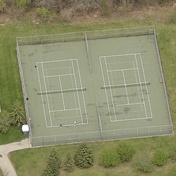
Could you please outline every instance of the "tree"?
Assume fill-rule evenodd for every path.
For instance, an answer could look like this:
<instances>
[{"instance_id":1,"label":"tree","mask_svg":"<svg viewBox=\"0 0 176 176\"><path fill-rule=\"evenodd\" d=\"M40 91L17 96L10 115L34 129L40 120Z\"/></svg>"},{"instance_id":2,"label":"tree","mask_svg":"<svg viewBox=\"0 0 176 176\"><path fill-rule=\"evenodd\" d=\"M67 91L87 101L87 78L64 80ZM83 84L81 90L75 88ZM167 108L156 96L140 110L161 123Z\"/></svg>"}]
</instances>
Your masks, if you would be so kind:
<instances>
[{"instance_id":1,"label":"tree","mask_svg":"<svg viewBox=\"0 0 176 176\"><path fill-rule=\"evenodd\" d=\"M12 108L12 111L11 116L13 125L18 126L16 127L20 127L21 125L26 123L26 119L24 113L25 115L24 110L24 108L23 108L18 100L14 103L14 104Z\"/></svg>"},{"instance_id":2,"label":"tree","mask_svg":"<svg viewBox=\"0 0 176 176\"><path fill-rule=\"evenodd\" d=\"M44 170L42 176L57 176L59 175L59 171L61 163L60 159L58 157L58 153L53 149L50 154L47 164L46 168Z\"/></svg>"},{"instance_id":3,"label":"tree","mask_svg":"<svg viewBox=\"0 0 176 176\"><path fill-rule=\"evenodd\" d=\"M0 130L2 133L6 133L9 129L11 125L12 121L10 117L10 114L6 111L5 110L1 112L0 117Z\"/></svg>"},{"instance_id":4,"label":"tree","mask_svg":"<svg viewBox=\"0 0 176 176\"><path fill-rule=\"evenodd\" d=\"M92 152L90 148L84 143L80 144L80 145L74 157L75 165L79 167L80 168L88 168L92 166L94 162L94 160Z\"/></svg>"},{"instance_id":5,"label":"tree","mask_svg":"<svg viewBox=\"0 0 176 176\"><path fill-rule=\"evenodd\" d=\"M72 158L68 152L66 160L64 164L64 170L68 172L73 172L74 162Z\"/></svg>"}]
</instances>

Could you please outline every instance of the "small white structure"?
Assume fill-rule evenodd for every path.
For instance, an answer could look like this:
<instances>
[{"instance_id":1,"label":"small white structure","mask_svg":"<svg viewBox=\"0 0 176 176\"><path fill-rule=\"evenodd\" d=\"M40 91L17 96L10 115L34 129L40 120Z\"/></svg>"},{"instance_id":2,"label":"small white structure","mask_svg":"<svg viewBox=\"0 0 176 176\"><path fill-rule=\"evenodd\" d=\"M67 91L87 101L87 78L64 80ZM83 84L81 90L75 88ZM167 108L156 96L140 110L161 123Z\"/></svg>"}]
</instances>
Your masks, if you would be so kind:
<instances>
[{"instance_id":1,"label":"small white structure","mask_svg":"<svg viewBox=\"0 0 176 176\"><path fill-rule=\"evenodd\" d=\"M24 135L28 135L29 133L29 126L27 125L22 125L22 131Z\"/></svg>"}]
</instances>

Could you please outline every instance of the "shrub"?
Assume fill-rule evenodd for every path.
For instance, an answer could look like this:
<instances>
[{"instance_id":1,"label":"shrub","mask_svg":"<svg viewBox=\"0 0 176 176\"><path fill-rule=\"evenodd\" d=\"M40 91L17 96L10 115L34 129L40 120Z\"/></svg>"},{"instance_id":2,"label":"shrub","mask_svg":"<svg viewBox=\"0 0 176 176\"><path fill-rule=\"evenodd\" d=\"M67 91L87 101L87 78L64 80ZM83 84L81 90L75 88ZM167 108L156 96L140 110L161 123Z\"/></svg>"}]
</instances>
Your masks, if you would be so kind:
<instances>
[{"instance_id":1,"label":"shrub","mask_svg":"<svg viewBox=\"0 0 176 176\"><path fill-rule=\"evenodd\" d=\"M68 152L66 160L64 164L64 170L68 172L73 172L74 161L73 160L69 153Z\"/></svg>"},{"instance_id":2,"label":"shrub","mask_svg":"<svg viewBox=\"0 0 176 176\"><path fill-rule=\"evenodd\" d=\"M20 7L25 8L23 9L27 9L28 8L30 3L29 4L29 0L17 0L16 3L17 1L17 6Z\"/></svg>"},{"instance_id":3,"label":"shrub","mask_svg":"<svg viewBox=\"0 0 176 176\"><path fill-rule=\"evenodd\" d=\"M41 8L37 8L37 13L40 17L45 18L49 17L51 13L48 9L49 8L43 7L39 7Z\"/></svg>"},{"instance_id":4,"label":"shrub","mask_svg":"<svg viewBox=\"0 0 176 176\"><path fill-rule=\"evenodd\" d=\"M107 149L103 151L100 156L100 164L105 167L113 167L117 165L120 161L119 155L116 153L117 152L111 149Z\"/></svg>"},{"instance_id":5,"label":"shrub","mask_svg":"<svg viewBox=\"0 0 176 176\"><path fill-rule=\"evenodd\" d=\"M136 163L137 170L140 171L144 173L151 173L153 170L153 166L151 160L145 156L144 156L140 158L139 158L137 162Z\"/></svg>"},{"instance_id":6,"label":"shrub","mask_svg":"<svg viewBox=\"0 0 176 176\"><path fill-rule=\"evenodd\" d=\"M166 151L163 150L163 149L159 149L156 151L155 152L153 159L154 164L158 166L162 166L167 163L168 159L168 155L167 155Z\"/></svg>"},{"instance_id":7,"label":"shrub","mask_svg":"<svg viewBox=\"0 0 176 176\"><path fill-rule=\"evenodd\" d=\"M131 160L135 152L135 151L131 145L130 147L130 145L123 142L124 143L120 143L117 148L117 152L119 156L121 161L123 162L127 162Z\"/></svg>"},{"instance_id":8,"label":"shrub","mask_svg":"<svg viewBox=\"0 0 176 176\"><path fill-rule=\"evenodd\" d=\"M84 143L82 145L81 143L77 151L76 152L74 157L75 165L79 167L80 168L88 168L92 166L94 162L94 160L92 152L90 148Z\"/></svg>"}]
</instances>

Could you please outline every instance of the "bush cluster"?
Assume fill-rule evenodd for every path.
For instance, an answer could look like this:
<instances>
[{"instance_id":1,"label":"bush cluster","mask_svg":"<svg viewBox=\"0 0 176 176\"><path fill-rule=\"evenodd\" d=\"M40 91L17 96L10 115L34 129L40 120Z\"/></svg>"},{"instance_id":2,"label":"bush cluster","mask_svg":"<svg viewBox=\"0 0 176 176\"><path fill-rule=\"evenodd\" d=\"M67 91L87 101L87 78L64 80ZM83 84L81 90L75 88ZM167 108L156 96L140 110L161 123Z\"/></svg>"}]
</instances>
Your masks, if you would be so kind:
<instances>
[{"instance_id":1,"label":"bush cluster","mask_svg":"<svg viewBox=\"0 0 176 176\"><path fill-rule=\"evenodd\" d=\"M67 154L65 162L63 164L63 168L66 172L70 173L73 172L74 168L75 165L80 168L88 168L92 166L94 162L92 152L90 148L84 143L83 143L79 145L78 149L75 154L74 156L74 160L73 158L70 154L70 153ZM58 154L54 148L50 153L48 160L46 164L46 166L41 176L57 176L59 175L59 171L61 167L61 162L59 158Z\"/></svg>"},{"instance_id":2,"label":"bush cluster","mask_svg":"<svg viewBox=\"0 0 176 176\"><path fill-rule=\"evenodd\" d=\"M120 143L117 147L116 150L112 149L107 149L102 152L100 156L100 164L105 167L111 167L115 166L121 162L123 163L124 162L129 162L132 158L135 152L132 146L124 142Z\"/></svg>"},{"instance_id":3,"label":"bush cluster","mask_svg":"<svg viewBox=\"0 0 176 176\"><path fill-rule=\"evenodd\" d=\"M105 168L114 167L121 163L128 162L132 160L135 165L136 170L145 173L151 173L156 167L160 167L166 164L170 156L171 159L171 155L172 151L168 156L167 150L162 148L156 149L153 153L149 154L143 153L140 155L136 155L134 159L133 157L135 153L136 153L133 147L129 144L125 142L120 142L117 147L114 148L110 147L103 150L102 151L99 156L99 165L105 167ZM69 173L73 172L75 166L82 169L85 168L89 168L94 165L94 160L93 153L91 149L86 143L83 143L79 145L77 150L76 150L74 155L72 156L68 153L65 160L63 164L63 170ZM59 175L59 171L61 167L61 162L58 156L58 153L54 150L52 150L49 156L49 158L46 164L46 167L43 172L41 176L57 176ZM175 175L176 171L175 169L174 169L169 174L169 176ZM176 150L171 149L175 152ZM172 159L175 160L175 158Z\"/></svg>"}]
</instances>

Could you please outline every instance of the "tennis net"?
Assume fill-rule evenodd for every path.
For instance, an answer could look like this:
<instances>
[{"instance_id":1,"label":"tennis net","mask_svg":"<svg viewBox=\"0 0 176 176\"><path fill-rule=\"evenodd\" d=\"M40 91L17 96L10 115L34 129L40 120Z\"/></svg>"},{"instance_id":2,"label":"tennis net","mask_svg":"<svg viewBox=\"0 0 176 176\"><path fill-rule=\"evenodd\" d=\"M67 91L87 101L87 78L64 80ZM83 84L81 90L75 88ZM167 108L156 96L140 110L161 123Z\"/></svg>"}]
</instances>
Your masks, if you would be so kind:
<instances>
[{"instance_id":1,"label":"tennis net","mask_svg":"<svg viewBox=\"0 0 176 176\"><path fill-rule=\"evenodd\" d=\"M91 63L90 61L89 48L87 37L86 31L85 33L85 39L86 49L87 57L89 66L90 74L92 72Z\"/></svg>"},{"instance_id":2,"label":"tennis net","mask_svg":"<svg viewBox=\"0 0 176 176\"><path fill-rule=\"evenodd\" d=\"M82 91L86 91L86 88L75 88L77 89L72 89L58 90L46 91L38 92L38 95L53 94L58 93L64 93L75 92Z\"/></svg>"},{"instance_id":3,"label":"tennis net","mask_svg":"<svg viewBox=\"0 0 176 176\"><path fill-rule=\"evenodd\" d=\"M101 89L106 89L117 88L128 87L141 86L146 86L150 85L150 82L142 82L140 83L136 83L126 84L112 85L106 85L101 87Z\"/></svg>"}]
</instances>

